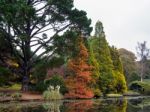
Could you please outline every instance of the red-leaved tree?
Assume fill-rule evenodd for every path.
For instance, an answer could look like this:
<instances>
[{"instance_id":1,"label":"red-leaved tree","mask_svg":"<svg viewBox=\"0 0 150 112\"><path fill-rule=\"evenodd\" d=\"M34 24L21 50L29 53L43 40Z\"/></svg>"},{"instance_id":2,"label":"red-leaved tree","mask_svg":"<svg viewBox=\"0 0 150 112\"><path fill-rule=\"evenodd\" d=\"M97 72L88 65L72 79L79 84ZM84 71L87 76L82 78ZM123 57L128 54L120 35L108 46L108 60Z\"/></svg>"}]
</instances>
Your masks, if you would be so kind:
<instances>
[{"instance_id":1,"label":"red-leaved tree","mask_svg":"<svg viewBox=\"0 0 150 112\"><path fill-rule=\"evenodd\" d=\"M79 37L77 41L77 50L78 48L76 56L74 58L69 60L68 65L69 76L67 76L66 83L68 89L68 93L64 96L67 98L91 98L93 97L93 93L89 87L90 86L88 86L92 79L91 77L91 73L92 67L88 65L88 53L86 47L84 46L82 37Z\"/></svg>"}]
</instances>

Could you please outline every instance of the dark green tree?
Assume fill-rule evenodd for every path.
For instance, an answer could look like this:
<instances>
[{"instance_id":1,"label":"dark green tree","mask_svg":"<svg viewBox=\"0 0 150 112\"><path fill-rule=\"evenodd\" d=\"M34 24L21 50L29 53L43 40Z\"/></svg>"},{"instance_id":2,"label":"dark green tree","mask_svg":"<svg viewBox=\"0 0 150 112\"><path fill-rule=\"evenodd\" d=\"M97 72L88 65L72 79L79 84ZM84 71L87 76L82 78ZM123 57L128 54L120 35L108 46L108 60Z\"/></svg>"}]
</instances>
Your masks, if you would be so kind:
<instances>
[{"instance_id":1,"label":"dark green tree","mask_svg":"<svg viewBox=\"0 0 150 112\"><path fill-rule=\"evenodd\" d=\"M8 41L10 46L10 47L13 51L14 56L17 57L19 66L20 66L22 77L23 75L23 85L22 89L25 90L25 88L28 89L28 85L30 77L30 76L34 63L36 63L38 59L47 54L50 58L51 57L56 53L55 49L52 44L55 37L61 33L61 32L66 30L69 29L73 29L77 31L81 31L84 35L89 35L92 29L90 26L91 22L91 20L87 18L86 13L86 12L78 10L79 9L74 8L73 1L74 0L1 0L0 3L0 33L2 33ZM37 54L37 59L33 57Z\"/></svg>"}]
</instances>

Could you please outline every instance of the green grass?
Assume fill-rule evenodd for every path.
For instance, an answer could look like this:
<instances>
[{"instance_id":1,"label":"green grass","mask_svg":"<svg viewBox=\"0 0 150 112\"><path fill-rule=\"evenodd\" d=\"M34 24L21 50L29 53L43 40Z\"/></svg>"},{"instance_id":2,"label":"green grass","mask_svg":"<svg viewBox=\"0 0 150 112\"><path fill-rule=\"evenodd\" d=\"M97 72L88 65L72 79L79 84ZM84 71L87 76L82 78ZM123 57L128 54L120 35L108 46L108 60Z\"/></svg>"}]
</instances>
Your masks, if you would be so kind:
<instances>
[{"instance_id":1,"label":"green grass","mask_svg":"<svg viewBox=\"0 0 150 112\"><path fill-rule=\"evenodd\" d=\"M131 90L126 92L122 95L127 96L140 96L140 93L133 91L132 92Z\"/></svg>"},{"instance_id":2,"label":"green grass","mask_svg":"<svg viewBox=\"0 0 150 112\"><path fill-rule=\"evenodd\" d=\"M145 82L149 84L150 84L150 79L144 79L143 82Z\"/></svg>"},{"instance_id":3,"label":"green grass","mask_svg":"<svg viewBox=\"0 0 150 112\"><path fill-rule=\"evenodd\" d=\"M123 97L123 95L121 94L107 94L106 96L109 98L114 98Z\"/></svg>"},{"instance_id":4,"label":"green grass","mask_svg":"<svg viewBox=\"0 0 150 112\"><path fill-rule=\"evenodd\" d=\"M6 86L0 87L0 90L20 90L21 88L21 84L14 84L11 86Z\"/></svg>"}]
</instances>

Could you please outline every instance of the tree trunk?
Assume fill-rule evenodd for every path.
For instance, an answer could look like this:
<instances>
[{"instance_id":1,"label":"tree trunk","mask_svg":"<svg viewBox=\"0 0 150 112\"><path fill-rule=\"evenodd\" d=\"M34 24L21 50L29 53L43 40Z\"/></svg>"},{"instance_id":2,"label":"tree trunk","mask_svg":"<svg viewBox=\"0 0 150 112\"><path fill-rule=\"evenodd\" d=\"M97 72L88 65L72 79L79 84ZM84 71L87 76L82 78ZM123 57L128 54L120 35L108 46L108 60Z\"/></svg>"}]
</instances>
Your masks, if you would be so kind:
<instances>
[{"instance_id":1,"label":"tree trunk","mask_svg":"<svg viewBox=\"0 0 150 112\"><path fill-rule=\"evenodd\" d=\"M30 68L29 70L27 66L24 66L23 69L23 73L22 86L21 90L25 92L27 92L29 89L30 75Z\"/></svg>"},{"instance_id":2,"label":"tree trunk","mask_svg":"<svg viewBox=\"0 0 150 112\"><path fill-rule=\"evenodd\" d=\"M142 61L141 66L141 82L143 82L143 78L144 70L144 63Z\"/></svg>"},{"instance_id":3,"label":"tree trunk","mask_svg":"<svg viewBox=\"0 0 150 112\"><path fill-rule=\"evenodd\" d=\"M30 42L28 41L23 42L25 43L24 48L22 50L24 55L23 66L22 68L23 72L22 88L22 91L26 91L25 92L29 90L30 75L31 69L30 65L31 61L30 63L31 56L30 58L31 54L29 53L31 53L30 46ZM26 37L27 39L29 38L27 37Z\"/></svg>"}]
</instances>

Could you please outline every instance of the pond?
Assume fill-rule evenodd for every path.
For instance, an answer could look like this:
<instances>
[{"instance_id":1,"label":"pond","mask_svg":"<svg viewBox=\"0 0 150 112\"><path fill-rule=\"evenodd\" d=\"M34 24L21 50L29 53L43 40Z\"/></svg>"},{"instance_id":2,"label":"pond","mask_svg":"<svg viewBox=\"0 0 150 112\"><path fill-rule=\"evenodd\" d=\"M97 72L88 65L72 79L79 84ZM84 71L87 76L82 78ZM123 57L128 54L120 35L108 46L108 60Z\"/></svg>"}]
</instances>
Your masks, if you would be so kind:
<instances>
[{"instance_id":1,"label":"pond","mask_svg":"<svg viewBox=\"0 0 150 112\"><path fill-rule=\"evenodd\" d=\"M19 103L15 102L7 103L0 103L0 112L150 112L150 97L137 97L135 98L115 98L101 99L83 100L66 100L62 101L44 102L23 102Z\"/></svg>"}]
</instances>

